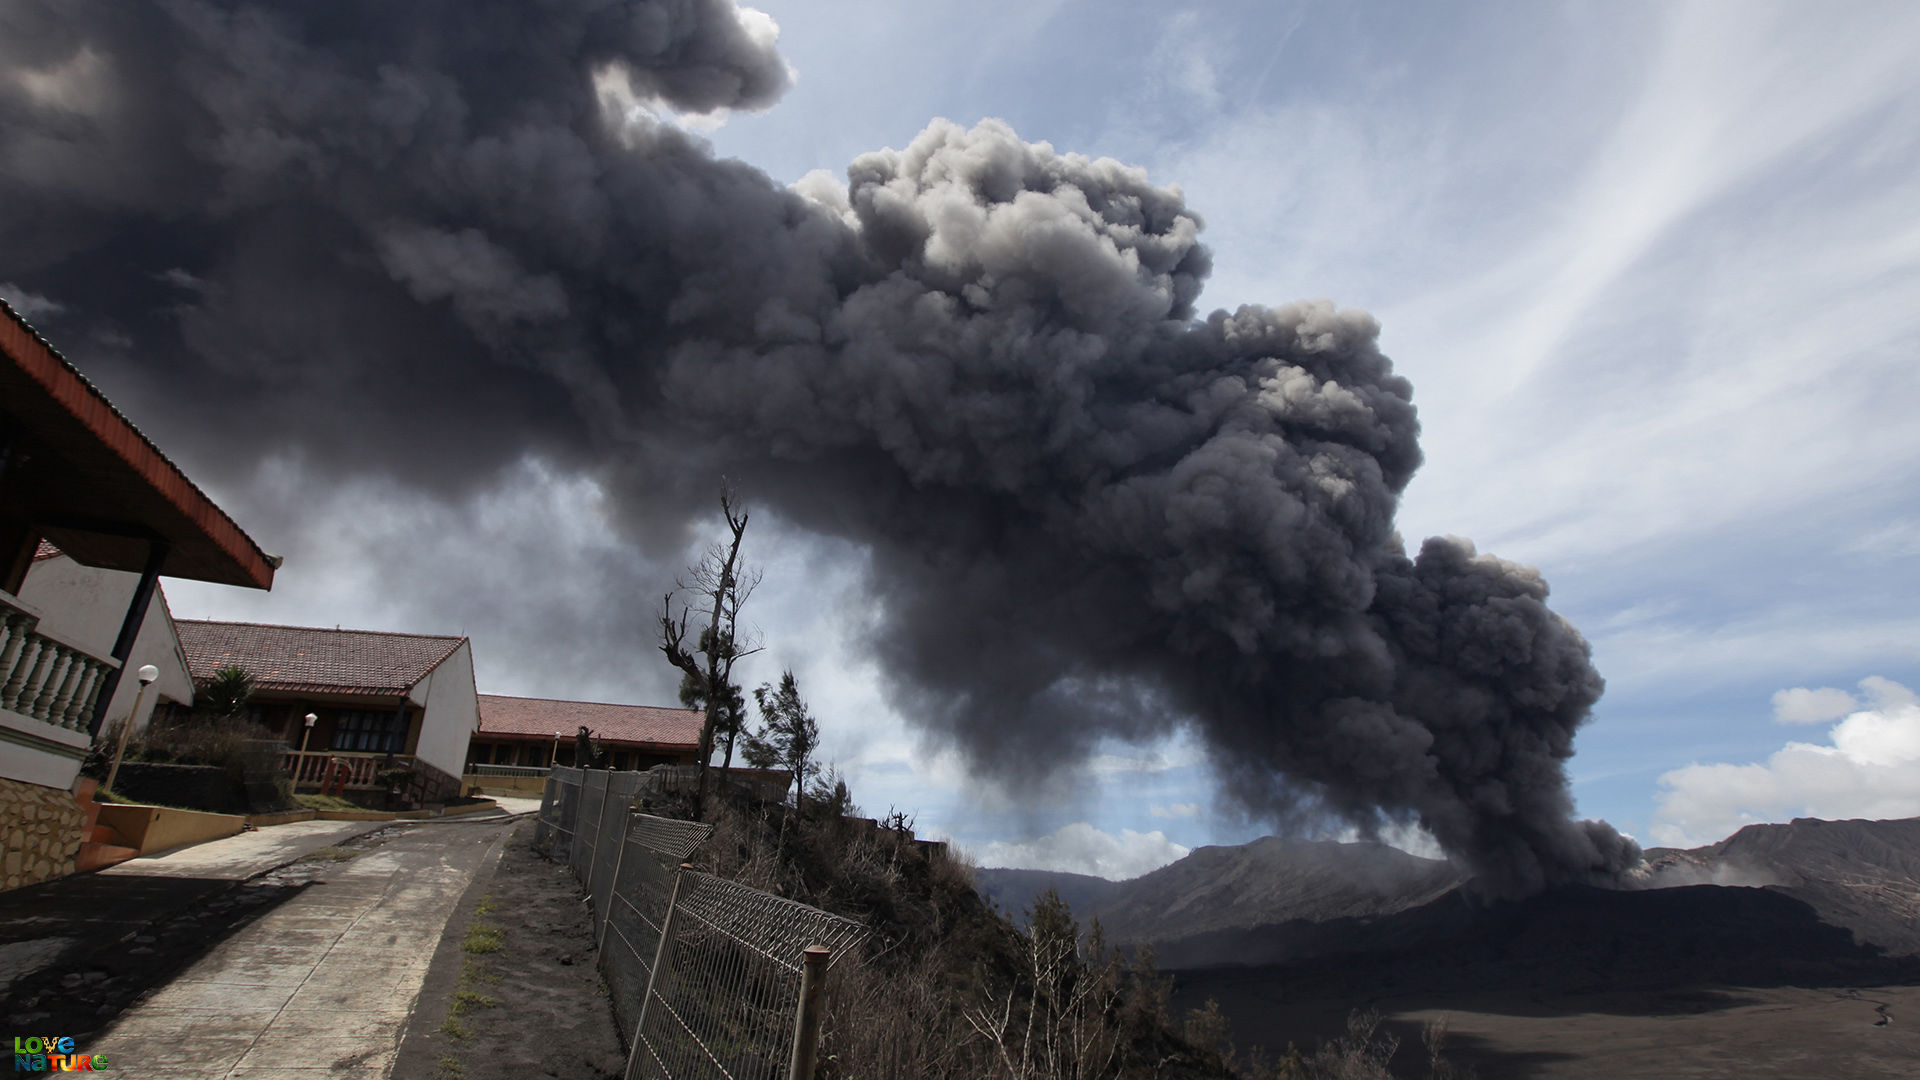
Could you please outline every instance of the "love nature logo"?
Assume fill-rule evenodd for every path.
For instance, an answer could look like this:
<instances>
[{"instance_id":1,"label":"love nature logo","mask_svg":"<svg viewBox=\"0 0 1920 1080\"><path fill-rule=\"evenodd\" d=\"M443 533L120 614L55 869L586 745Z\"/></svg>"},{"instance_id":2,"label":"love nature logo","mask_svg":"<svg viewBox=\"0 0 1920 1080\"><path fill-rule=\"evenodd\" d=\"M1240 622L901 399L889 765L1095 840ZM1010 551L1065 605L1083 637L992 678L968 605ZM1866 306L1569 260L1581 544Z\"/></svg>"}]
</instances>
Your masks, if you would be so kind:
<instances>
[{"instance_id":1,"label":"love nature logo","mask_svg":"<svg viewBox=\"0 0 1920 1080\"><path fill-rule=\"evenodd\" d=\"M108 1071L109 1065L107 1056L75 1052L75 1038L48 1036L14 1036L14 1070L20 1073Z\"/></svg>"}]
</instances>

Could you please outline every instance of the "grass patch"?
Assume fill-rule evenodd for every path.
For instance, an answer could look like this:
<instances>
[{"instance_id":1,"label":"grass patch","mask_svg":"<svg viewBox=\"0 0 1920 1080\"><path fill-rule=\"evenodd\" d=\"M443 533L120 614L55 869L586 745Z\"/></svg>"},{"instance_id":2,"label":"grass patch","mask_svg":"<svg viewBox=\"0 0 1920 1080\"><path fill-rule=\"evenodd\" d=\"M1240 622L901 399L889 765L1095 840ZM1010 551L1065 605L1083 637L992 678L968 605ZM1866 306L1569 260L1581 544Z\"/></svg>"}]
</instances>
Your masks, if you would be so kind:
<instances>
[{"instance_id":1,"label":"grass patch","mask_svg":"<svg viewBox=\"0 0 1920 1080\"><path fill-rule=\"evenodd\" d=\"M441 1080L461 1080L466 1074L464 1064L450 1054L441 1054L437 1063L437 1077Z\"/></svg>"},{"instance_id":2,"label":"grass patch","mask_svg":"<svg viewBox=\"0 0 1920 1080\"><path fill-rule=\"evenodd\" d=\"M499 1004L499 1000L488 995L469 990L461 990L455 993L449 1012L450 1017L458 1017L476 1009L495 1007Z\"/></svg>"},{"instance_id":3,"label":"grass patch","mask_svg":"<svg viewBox=\"0 0 1920 1080\"><path fill-rule=\"evenodd\" d=\"M499 999L481 991L478 987L500 983L501 976L488 970L482 955L500 952L504 949L505 935L503 929L481 922L477 918L466 927L462 948L464 953L459 977L440 1031L453 1039L464 1040L469 1033L461 1018L476 1010L500 1006ZM477 914L487 914L497 907L490 894L484 894L476 909ZM455 1073L447 1076L444 1080L455 1080L461 1074ZM446 1059L443 1055L443 1073Z\"/></svg>"},{"instance_id":4,"label":"grass patch","mask_svg":"<svg viewBox=\"0 0 1920 1080\"><path fill-rule=\"evenodd\" d=\"M337 846L331 846L314 851L306 856L305 860L343 862L356 857L360 852L348 850Z\"/></svg>"},{"instance_id":5,"label":"grass patch","mask_svg":"<svg viewBox=\"0 0 1920 1080\"><path fill-rule=\"evenodd\" d=\"M478 924L473 924L468 927L462 949L469 954L481 954L499 952L504 948L504 933L497 928Z\"/></svg>"},{"instance_id":6,"label":"grass patch","mask_svg":"<svg viewBox=\"0 0 1920 1080\"><path fill-rule=\"evenodd\" d=\"M342 797L313 793L294 794L295 801L306 808L318 810L362 811L367 808Z\"/></svg>"},{"instance_id":7,"label":"grass patch","mask_svg":"<svg viewBox=\"0 0 1920 1080\"><path fill-rule=\"evenodd\" d=\"M485 985L497 985L501 980L500 974L486 969L484 965L470 956L464 963L459 984L462 989Z\"/></svg>"}]
</instances>

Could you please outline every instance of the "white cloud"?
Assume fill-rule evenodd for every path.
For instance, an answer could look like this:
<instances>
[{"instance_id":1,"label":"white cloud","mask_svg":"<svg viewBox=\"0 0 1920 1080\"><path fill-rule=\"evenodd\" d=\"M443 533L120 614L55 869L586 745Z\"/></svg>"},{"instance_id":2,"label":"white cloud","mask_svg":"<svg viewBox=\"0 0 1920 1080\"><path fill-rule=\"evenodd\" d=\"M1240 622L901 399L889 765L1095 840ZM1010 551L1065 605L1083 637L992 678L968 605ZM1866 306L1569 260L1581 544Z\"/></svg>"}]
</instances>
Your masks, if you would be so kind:
<instances>
[{"instance_id":1,"label":"white cloud","mask_svg":"<svg viewBox=\"0 0 1920 1080\"><path fill-rule=\"evenodd\" d=\"M995 841L986 845L975 854L980 866L1051 870L1093 875L1118 880L1139 876L1186 856L1190 849L1168 839L1161 831L1142 833L1127 829L1112 835L1084 822L1070 823L1045 836L1015 843Z\"/></svg>"},{"instance_id":2,"label":"white cloud","mask_svg":"<svg viewBox=\"0 0 1920 1080\"><path fill-rule=\"evenodd\" d=\"M1880 710L1887 711L1920 706L1920 697L1916 697L1914 691L1902 684L1879 676L1869 676L1861 681L1859 685L1870 701Z\"/></svg>"},{"instance_id":3,"label":"white cloud","mask_svg":"<svg viewBox=\"0 0 1920 1080\"><path fill-rule=\"evenodd\" d=\"M1856 710L1860 703L1851 693L1835 688L1791 688L1776 692L1772 698L1775 722L1787 724L1813 724L1831 722Z\"/></svg>"},{"instance_id":4,"label":"white cloud","mask_svg":"<svg viewBox=\"0 0 1920 1080\"><path fill-rule=\"evenodd\" d=\"M1200 808L1198 803L1177 803L1169 805L1153 804L1150 808L1151 817L1168 819L1189 818L1195 817L1199 814Z\"/></svg>"},{"instance_id":5,"label":"white cloud","mask_svg":"<svg viewBox=\"0 0 1920 1080\"><path fill-rule=\"evenodd\" d=\"M1850 715L1861 708L1862 701L1851 693L1835 688L1791 688L1773 694L1774 718L1777 723L1800 724L1826 723ZM1868 702L1880 711L1891 711L1915 705L1917 700L1913 691L1901 684L1879 676L1869 676L1858 683Z\"/></svg>"},{"instance_id":6,"label":"white cloud","mask_svg":"<svg viewBox=\"0 0 1920 1080\"><path fill-rule=\"evenodd\" d=\"M1764 763L1691 765L1663 775L1653 838L1664 845L1689 846L1722 838L1746 824L1806 816L1834 819L1857 818L1884 819L1920 815L1920 703L1906 686L1874 676L1860 684L1875 705L1847 716L1832 727L1827 744L1790 742Z\"/></svg>"}]
</instances>

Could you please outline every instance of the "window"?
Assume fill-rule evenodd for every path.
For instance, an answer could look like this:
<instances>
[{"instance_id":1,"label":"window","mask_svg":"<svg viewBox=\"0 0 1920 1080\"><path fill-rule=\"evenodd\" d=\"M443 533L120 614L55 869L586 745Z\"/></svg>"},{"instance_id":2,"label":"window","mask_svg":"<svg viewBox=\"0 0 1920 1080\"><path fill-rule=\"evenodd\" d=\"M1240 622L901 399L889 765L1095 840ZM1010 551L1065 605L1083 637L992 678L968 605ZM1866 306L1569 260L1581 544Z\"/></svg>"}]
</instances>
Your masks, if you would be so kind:
<instances>
[{"instance_id":1,"label":"window","mask_svg":"<svg viewBox=\"0 0 1920 1080\"><path fill-rule=\"evenodd\" d=\"M399 753L404 751L408 727L408 719L404 713L365 711L349 711L340 714L334 730L332 749L344 751Z\"/></svg>"}]
</instances>

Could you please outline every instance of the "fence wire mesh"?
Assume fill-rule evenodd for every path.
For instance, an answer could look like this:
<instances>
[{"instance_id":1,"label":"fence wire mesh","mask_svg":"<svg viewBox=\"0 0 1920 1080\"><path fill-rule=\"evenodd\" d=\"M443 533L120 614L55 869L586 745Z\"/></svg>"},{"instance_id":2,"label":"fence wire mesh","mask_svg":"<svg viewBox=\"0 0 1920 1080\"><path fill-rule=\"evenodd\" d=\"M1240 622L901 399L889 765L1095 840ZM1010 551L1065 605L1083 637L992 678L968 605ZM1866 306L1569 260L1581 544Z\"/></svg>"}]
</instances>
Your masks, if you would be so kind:
<instances>
[{"instance_id":1,"label":"fence wire mesh","mask_svg":"<svg viewBox=\"0 0 1920 1080\"><path fill-rule=\"evenodd\" d=\"M603 770L584 770L579 791L572 844L569 851L569 864L576 878L585 883L588 879L598 835L600 816L605 795L607 773Z\"/></svg>"},{"instance_id":2,"label":"fence wire mesh","mask_svg":"<svg viewBox=\"0 0 1920 1080\"><path fill-rule=\"evenodd\" d=\"M569 865L589 891L601 967L621 1031L633 1034L626 1078L765 1080L784 1076L793 1042L805 948L823 945L836 959L858 945L867 931L855 922L712 875L678 869L710 835L713 826L629 811L634 799L649 783L648 774L560 768L550 773L534 837L535 848Z\"/></svg>"},{"instance_id":3,"label":"fence wire mesh","mask_svg":"<svg viewBox=\"0 0 1920 1080\"><path fill-rule=\"evenodd\" d=\"M615 1017L621 1031L630 1034L636 1029L679 866L705 841L713 826L637 813L631 815L604 924L597 928L601 942L601 968L608 982Z\"/></svg>"},{"instance_id":4,"label":"fence wire mesh","mask_svg":"<svg viewBox=\"0 0 1920 1080\"><path fill-rule=\"evenodd\" d=\"M632 772L607 772L602 799L603 809L597 814L593 857L584 880L588 888L596 937L601 935L610 910L620 866L626 854L626 829L630 809L641 787L640 774ZM702 840L710 826L699 834ZM676 863L685 856L676 857Z\"/></svg>"},{"instance_id":5,"label":"fence wire mesh","mask_svg":"<svg viewBox=\"0 0 1920 1080\"><path fill-rule=\"evenodd\" d=\"M533 840L534 849L559 862L570 862L570 850L577 819L582 770L569 767L554 767L550 771L535 829Z\"/></svg>"},{"instance_id":6,"label":"fence wire mesh","mask_svg":"<svg viewBox=\"0 0 1920 1080\"><path fill-rule=\"evenodd\" d=\"M676 900L671 910L657 978L643 1008L627 1078L658 1077L672 1079L772 1080L784 1074L792 1047L805 948L819 944L838 957L866 936L860 924L713 875L683 870Z\"/></svg>"}]
</instances>

